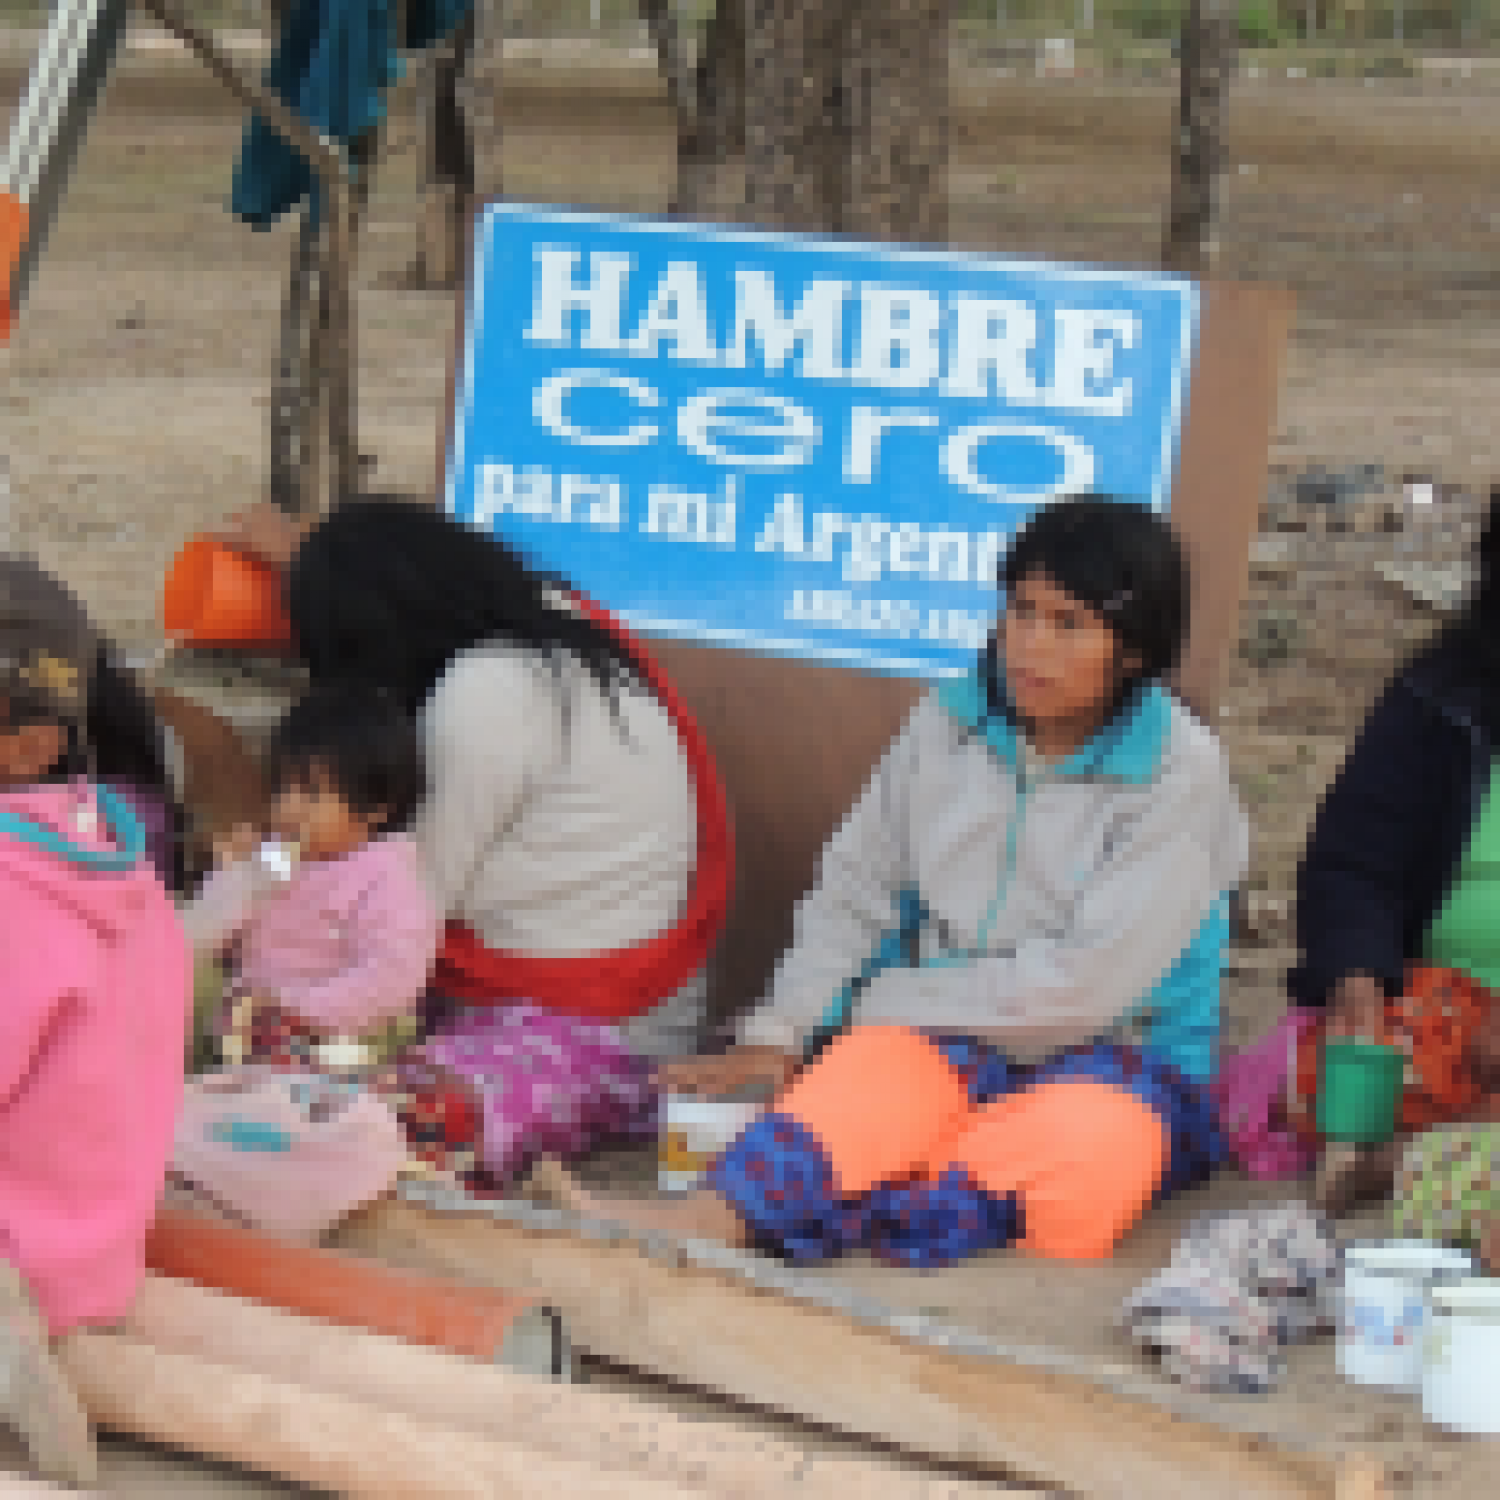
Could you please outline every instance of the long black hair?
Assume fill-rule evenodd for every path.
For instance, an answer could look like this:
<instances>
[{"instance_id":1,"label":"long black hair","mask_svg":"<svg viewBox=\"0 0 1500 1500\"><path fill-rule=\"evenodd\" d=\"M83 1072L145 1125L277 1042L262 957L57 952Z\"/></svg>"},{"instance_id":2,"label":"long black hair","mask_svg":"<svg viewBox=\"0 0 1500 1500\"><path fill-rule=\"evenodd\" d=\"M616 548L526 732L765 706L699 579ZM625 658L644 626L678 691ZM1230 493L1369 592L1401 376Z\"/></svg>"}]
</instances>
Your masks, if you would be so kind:
<instances>
[{"instance_id":1,"label":"long black hair","mask_svg":"<svg viewBox=\"0 0 1500 1500\"><path fill-rule=\"evenodd\" d=\"M317 685L287 711L276 728L264 759L267 783L277 790L311 783L316 770L321 770L337 793L356 815L382 817L376 832L396 831L408 825L425 791L424 763L419 734L411 716L386 692L361 683L337 682Z\"/></svg>"},{"instance_id":2,"label":"long black hair","mask_svg":"<svg viewBox=\"0 0 1500 1500\"><path fill-rule=\"evenodd\" d=\"M1123 675L1109 717L1119 712L1140 689L1167 676L1178 664L1187 639L1191 603L1189 565L1176 533L1167 521L1145 505L1096 494L1059 501L1037 512L1019 532L1001 563L998 582L1006 597L1030 574L1039 573L1108 620L1123 653L1135 653L1142 665ZM987 654L992 693L999 672L994 638Z\"/></svg>"},{"instance_id":3,"label":"long black hair","mask_svg":"<svg viewBox=\"0 0 1500 1500\"><path fill-rule=\"evenodd\" d=\"M126 783L159 797L167 810L172 846L172 863L169 886L174 892L183 890L186 878L185 842L186 814L178 802L168 764L165 735L151 700L134 673L119 660L112 646L101 642L95 664L83 737L89 752L86 760L81 744L70 748L67 768L78 774L87 766L100 781Z\"/></svg>"},{"instance_id":4,"label":"long black hair","mask_svg":"<svg viewBox=\"0 0 1500 1500\"><path fill-rule=\"evenodd\" d=\"M576 657L611 704L619 687L641 681L627 650L605 628L552 603L550 596L569 587L564 579L532 569L509 545L417 500L381 495L348 500L337 507L304 540L286 579L286 606L304 660L315 680L360 681L384 688L410 713L418 712L456 654L489 641L507 641L542 654L559 670L564 652Z\"/></svg>"},{"instance_id":5,"label":"long black hair","mask_svg":"<svg viewBox=\"0 0 1500 1500\"><path fill-rule=\"evenodd\" d=\"M1436 660L1461 680L1491 740L1500 739L1500 483L1491 487L1486 513L1472 558L1475 582L1461 608L1416 655Z\"/></svg>"}]
</instances>

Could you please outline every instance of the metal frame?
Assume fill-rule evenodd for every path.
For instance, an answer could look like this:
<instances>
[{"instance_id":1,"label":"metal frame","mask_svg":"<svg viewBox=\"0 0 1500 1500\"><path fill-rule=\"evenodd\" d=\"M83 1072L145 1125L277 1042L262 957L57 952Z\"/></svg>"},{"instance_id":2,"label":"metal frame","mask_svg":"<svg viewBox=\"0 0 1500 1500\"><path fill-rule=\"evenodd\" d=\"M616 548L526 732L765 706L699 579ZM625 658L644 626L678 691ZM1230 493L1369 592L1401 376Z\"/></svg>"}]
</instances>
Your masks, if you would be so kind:
<instances>
[{"instance_id":1,"label":"metal frame","mask_svg":"<svg viewBox=\"0 0 1500 1500\"><path fill-rule=\"evenodd\" d=\"M0 179L0 192L9 192L28 211L27 231L10 281L11 316L18 315L51 229L93 113L101 97L127 29L131 0L59 0L30 75L28 87L12 126Z\"/></svg>"}]
</instances>

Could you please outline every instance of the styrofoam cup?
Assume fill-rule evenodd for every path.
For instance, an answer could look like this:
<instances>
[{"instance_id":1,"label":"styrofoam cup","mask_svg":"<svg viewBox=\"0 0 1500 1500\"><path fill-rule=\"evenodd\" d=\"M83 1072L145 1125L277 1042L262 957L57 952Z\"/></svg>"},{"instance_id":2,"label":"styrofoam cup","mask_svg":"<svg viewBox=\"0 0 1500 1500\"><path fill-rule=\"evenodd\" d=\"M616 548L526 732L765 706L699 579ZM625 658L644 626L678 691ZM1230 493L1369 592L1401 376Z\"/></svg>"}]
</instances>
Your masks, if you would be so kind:
<instances>
[{"instance_id":1,"label":"styrofoam cup","mask_svg":"<svg viewBox=\"0 0 1500 1500\"><path fill-rule=\"evenodd\" d=\"M1424 1415L1431 1421L1450 1430L1477 1435L1500 1435L1500 1280L1475 1277L1459 1283L1433 1287L1429 1293L1429 1319L1423 1346L1422 1405Z\"/></svg>"},{"instance_id":2,"label":"styrofoam cup","mask_svg":"<svg viewBox=\"0 0 1500 1500\"><path fill-rule=\"evenodd\" d=\"M1399 1392L1416 1392L1422 1388L1423 1343L1428 1317L1428 1292L1473 1276L1474 1260L1468 1252L1425 1241L1412 1240L1354 1245L1345 1252L1337 1361L1339 1373L1347 1380Z\"/></svg>"},{"instance_id":3,"label":"styrofoam cup","mask_svg":"<svg viewBox=\"0 0 1500 1500\"><path fill-rule=\"evenodd\" d=\"M692 1095L667 1094L662 1099L658 1165L658 1186L662 1192L682 1192L694 1189L708 1166L766 1107L761 1103L715 1100Z\"/></svg>"}]
</instances>

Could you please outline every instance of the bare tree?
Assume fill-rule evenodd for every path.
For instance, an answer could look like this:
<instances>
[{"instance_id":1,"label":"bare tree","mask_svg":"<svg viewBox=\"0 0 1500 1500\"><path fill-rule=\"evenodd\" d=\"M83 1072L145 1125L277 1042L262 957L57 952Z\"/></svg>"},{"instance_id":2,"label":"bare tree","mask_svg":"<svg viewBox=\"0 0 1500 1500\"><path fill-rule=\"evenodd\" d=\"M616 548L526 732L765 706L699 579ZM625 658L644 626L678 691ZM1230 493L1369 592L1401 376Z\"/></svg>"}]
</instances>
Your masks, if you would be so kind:
<instances>
[{"instance_id":1,"label":"bare tree","mask_svg":"<svg viewBox=\"0 0 1500 1500\"><path fill-rule=\"evenodd\" d=\"M846 115L847 162L840 229L866 239L935 244L945 243L948 235L947 171L949 103L950 0L882 0L855 8L842 75L841 95Z\"/></svg>"},{"instance_id":2,"label":"bare tree","mask_svg":"<svg viewBox=\"0 0 1500 1500\"><path fill-rule=\"evenodd\" d=\"M1181 40L1180 89L1169 214L1162 254L1164 268L1177 274L1199 277L1210 274L1217 252L1217 188L1222 159L1223 103L1238 58L1238 6L1231 0L1190 0Z\"/></svg>"},{"instance_id":3,"label":"bare tree","mask_svg":"<svg viewBox=\"0 0 1500 1500\"><path fill-rule=\"evenodd\" d=\"M849 232L873 239L943 242L947 237L946 177L950 0L746 0L746 207L754 222L788 230Z\"/></svg>"}]
</instances>

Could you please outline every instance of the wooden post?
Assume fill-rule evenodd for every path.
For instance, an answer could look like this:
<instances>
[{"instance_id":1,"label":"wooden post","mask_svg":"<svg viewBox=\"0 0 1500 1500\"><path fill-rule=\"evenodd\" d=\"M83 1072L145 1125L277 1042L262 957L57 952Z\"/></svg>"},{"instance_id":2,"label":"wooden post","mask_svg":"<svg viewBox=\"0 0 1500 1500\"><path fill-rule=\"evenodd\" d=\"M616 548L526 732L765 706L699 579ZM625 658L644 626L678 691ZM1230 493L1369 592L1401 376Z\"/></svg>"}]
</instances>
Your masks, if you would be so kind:
<instances>
[{"instance_id":1,"label":"wooden post","mask_svg":"<svg viewBox=\"0 0 1500 1500\"><path fill-rule=\"evenodd\" d=\"M1191 0L1182 35L1179 104L1174 143L1171 200L1162 257L1165 270L1199 278L1211 272L1217 248L1217 181L1221 164L1223 99L1237 58L1238 6L1231 0Z\"/></svg>"},{"instance_id":2,"label":"wooden post","mask_svg":"<svg viewBox=\"0 0 1500 1500\"><path fill-rule=\"evenodd\" d=\"M321 277L329 358L326 385L327 419L332 469L332 494L336 499L353 492L358 476L358 450L354 432L352 359L356 356L352 309L353 242L355 215L348 163L338 146L306 123L272 91L237 67L205 32L191 22L177 0L141 0L145 10L183 42L245 107L258 114L313 166L322 183L325 220ZM301 500L304 510L316 504L316 492L304 487Z\"/></svg>"}]
</instances>

